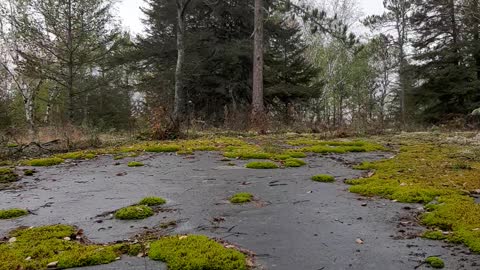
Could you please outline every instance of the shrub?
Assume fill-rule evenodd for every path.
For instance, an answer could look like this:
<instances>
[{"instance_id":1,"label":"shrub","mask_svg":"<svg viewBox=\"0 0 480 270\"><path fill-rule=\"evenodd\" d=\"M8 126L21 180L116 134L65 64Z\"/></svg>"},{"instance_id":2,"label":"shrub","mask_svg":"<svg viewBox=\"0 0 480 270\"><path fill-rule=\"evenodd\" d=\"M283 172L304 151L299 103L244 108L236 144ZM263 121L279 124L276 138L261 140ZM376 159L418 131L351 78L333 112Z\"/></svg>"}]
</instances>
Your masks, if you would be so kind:
<instances>
[{"instance_id":1,"label":"shrub","mask_svg":"<svg viewBox=\"0 0 480 270\"><path fill-rule=\"evenodd\" d=\"M23 216L28 215L28 211L24 209L20 209L14 208L16 209L0 210L0 219L10 219L19 217Z\"/></svg>"},{"instance_id":2,"label":"shrub","mask_svg":"<svg viewBox=\"0 0 480 270\"><path fill-rule=\"evenodd\" d=\"M334 177L330 175L320 174L321 175L316 175L311 178L313 181L320 182L335 182L335 178Z\"/></svg>"},{"instance_id":3,"label":"shrub","mask_svg":"<svg viewBox=\"0 0 480 270\"><path fill-rule=\"evenodd\" d=\"M255 169L275 169L280 167L275 163L271 162L270 162L251 162L246 165L246 168Z\"/></svg>"},{"instance_id":4,"label":"shrub","mask_svg":"<svg viewBox=\"0 0 480 270\"><path fill-rule=\"evenodd\" d=\"M37 167L42 167L58 165L64 162L64 159L57 157L50 157L52 158L48 158L34 159L24 162L25 165Z\"/></svg>"},{"instance_id":5,"label":"shrub","mask_svg":"<svg viewBox=\"0 0 480 270\"><path fill-rule=\"evenodd\" d=\"M115 218L123 220L135 220L144 219L154 215L154 214L153 210L149 207L144 205L140 205L136 206L132 206L126 207L120 209L115 212Z\"/></svg>"},{"instance_id":6,"label":"shrub","mask_svg":"<svg viewBox=\"0 0 480 270\"><path fill-rule=\"evenodd\" d=\"M154 206L161 205L166 203L166 200L162 198L158 197L148 197L144 198L137 204L141 205Z\"/></svg>"},{"instance_id":7,"label":"shrub","mask_svg":"<svg viewBox=\"0 0 480 270\"><path fill-rule=\"evenodd\" d=\"M150 244L149 258L165 262L170 270L192 270L202 269L242 270L246 270L247 268L245 255L233 249L229 249L214 241L205 236L196 235L176 236L165 237Z\"/></svg>"},{"instance_id":8,"label":"shrub","mask_svg":"<svg viewBox=\"0 0 480 270\"><path fill-rule=\"evenodd\" d=\"M249 193L238 193L236 194L230 198L230 202L235 204L239 204L251 202L253 199L253 195Z\"/></svg>"}]
</instances>

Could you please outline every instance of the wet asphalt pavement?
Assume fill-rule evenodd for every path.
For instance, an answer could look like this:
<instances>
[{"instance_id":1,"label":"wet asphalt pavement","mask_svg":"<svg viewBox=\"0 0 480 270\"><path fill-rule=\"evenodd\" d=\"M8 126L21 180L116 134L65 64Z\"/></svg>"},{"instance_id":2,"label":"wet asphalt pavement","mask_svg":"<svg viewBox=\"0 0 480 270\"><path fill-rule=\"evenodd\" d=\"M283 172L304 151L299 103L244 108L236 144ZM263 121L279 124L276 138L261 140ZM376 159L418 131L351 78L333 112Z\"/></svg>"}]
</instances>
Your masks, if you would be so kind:
<instances>
[{"instance_id":1,"label":"wet asphalt pavement","mask_svg":"<svg viewBox=\"0 0 480 270\"><path fill-rule=\"evenodd\" d=\"M351 169L351 164L387 158L389 153L351 153L343 155L311 156L305 159L308 163L306 167L270 170L254 170L243 168L247 161L234 160L235 166L227 166L220 154L213 153L197 153L193 158L168 154L155 154L115 161L111 156L103 156L91 161L73 162L53 167L37 169L38 173L32 177L26 177L19 182L25 186L20 190L0 191L0 209L17 207L30 209L33 214L22 218L8 221L0 221L0 235L4 236L9 231L20 226L35 226L57 224L71 224L83 229L88 239L99 244L132 239L146 231L164 234L203 234L225 240L256 254L256 262L260 269L294 270L361 269L430 269L421 263L427 256L438 256L445 260L446 269L480 269L480 256L471 254L463 247L416 237L424 229L416 225L415 219L421 205L393 203L387 200L364 198L348 192L343 180L360 177L363 172ZM133 204L147 196L159 196L167 199L168 203L155 216L139 221L122 221L113 219L111 213L117 209ZM126 257L112 264L81 269L167 269L162 263L151 261L147 258ZM231 205L227 198L238 192L251 192L257 201L244 205ZM332 184L311 182L310 176L321 173L334 175L338 181ZM144 162L144 167L130 168L125 164L133 160ZM175 221L176 226L160 226ZM364 244L356 243L359 238Z\"/></svg>"}]
</instances>

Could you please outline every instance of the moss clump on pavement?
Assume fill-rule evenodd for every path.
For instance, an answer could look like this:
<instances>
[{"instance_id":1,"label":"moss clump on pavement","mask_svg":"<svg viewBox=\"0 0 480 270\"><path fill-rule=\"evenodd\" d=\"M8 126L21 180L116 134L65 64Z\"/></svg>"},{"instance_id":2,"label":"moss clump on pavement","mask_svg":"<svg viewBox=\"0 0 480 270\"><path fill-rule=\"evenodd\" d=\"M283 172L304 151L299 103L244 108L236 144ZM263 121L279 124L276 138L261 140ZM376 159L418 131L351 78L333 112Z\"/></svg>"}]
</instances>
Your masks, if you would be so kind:
<instances>
[{"instance_id":1,"label":"moss clump on pavement","mask_svg":"<svg viewBox=\"0 0 480 270\"><path fill-rule=\"evenodd\" d=\"M307 163L304 161L299 159L293 158L289 158L284 161L284 166L287 167L301 167L306 165Z\"/></svg>"},{"instance_id":2,"label":"moss clump on pavement","mask_svg":"<svg viewBox=\"0 0 480 270\"><path fill-rule=\"evenodd\" d=\"M56 157L63 159L80 160L88 160L93 159L97 156L96 155L92 153L80 152L72 152L68 153L56 155Z\"/></svg>"},{"instance_id":3,"label":"moss clump on pavement","mask_svg":"<svg viewBox=\"0 0 480 270\"><path fill-rule=\"evenodd\" d=\"M375 173L369 178L346 181L352 185L349 191L368 196L378 196L406 203L423 203L427 204L425 208L429 211L421 217L421 222L434 231L425 232L424 237L431 239L444 239L451 242L466 244L473 252L480 253L480 220L477 215L480 211L480 205L472 198L465 195L470 191L480 190L480 182L478 178L480 167L480 162L470 159L465 159L459 154L468 150L468 146L441 143L440 145L434 143L416 140L401 141L402 146L398 155L391 159L370 163L365 163L356 168L363 169L375 169ZM442 236L438 229L445 232Z\"/></svg>"},{"instance_id":4,"label":"moss clump on pavement","mask_svg":"<svg viewBox=\"0 0 480 270\"><path fill-rule=\"evenodd\" d=\"M230 202L235 204L239 204L251 202L253 199L253 195L249 193L241 192L243 193L238 193L233 196L230 198Z\"/></svg>"},{"instance_id":5,"label":"moss clump on pavement","mask_svg":"<svg viewBox=\"0 0 480 270\"><path fill-rule=\"evenodd\" d=\"M176 152L180 150L182 148L178 145L151 145L153 146L148 146L144 149L146 153L147 152L157 153L172 152Z\"/></svg>"},{"instance_id":6,"label":"moss clump on pavement","mask_svg":"<svg viewBox=\"0 0 480 270\"><path fill-rule=\"evenodd\" d=\"M144 164L140 162L132 161L133 162L129 162L127 166L130 167L140 167L144 166Z\"/></svg>"},{"instance_id":7,"label":"moss clump on pavement","mask_svg":"<svg viewBox=\"0 0 480 270\"><path fill-rule=\"evenodd\" d=\"M275 163L271 162L270 162L251 162L246 165L246 168L255 169L276 169L280 167Z\"/></svg>"},{"instance_id":8,"label":"moss clump on pavement","mask_svg":"<svg viewBox=\"0 0 480 270\"><path fill-rule=\"evenodd\" d=\"M0 210L0 219L8 219L17 218L23 216L28 215L29 212L27 210L23 209L13 208L15 209Z\"/></svg>"},{"instance_id":9,"label":"moss clump on pavement","mask_svg":"<svg viewBox=\"0 0 480 270\"><path fill-rule=\"evenodd\" d=\"M57 165L62 164L65 160L61 158L57 157L51 157L49 158L45 158L35 159L24 161L24 164L28 166L40 167L44 167Z\"/></svg>"},{"instance_id":10,"label":"moss clump on pavement","mask_svg":"<svg viewBox=\"0 0 480 270\"><path fill-rule=\"evenodd\" d=\"M138 220L147 218L154 215L154 214L153 210L149 207L144 205L138 205L134 206L130 206L126 207L120 209L115 212L115 218L123 220Z\"/></svg>"},{"instance_id":11,"label":"moss clump on pavement","mask_svg":"<svg viewBox=\"0 0 480 270\"><path fill-rule=\"evenodd\" d=\"M18 176L14 171L13 169L7 168L0 168L0 183L9 183L14 182L18 180Z\"/></svg>"},{"instance_id":12,"label":"moss clump on pavement","mask_svg":"<svg viewBox=\"0 0 480 270\"><path fill-rule=\"evenodd\" d=\"M247 268L245 255L233 249L229 249L214 241L205 236L195 235L187 236L174 236L166 237L151 243L150 247L149 256L151 259L165 262L170 270L190 270L209 269L213 270L217 269L228 270L246 270Z\"/></svg>"},{"instance_id":13,"label":"moss clump on pavement","mask_svg":"<svg viewBox=\"0 0 480 270\"><path fill-rule=\"evenodd\" d=\"M142 205L153 206L162 205L166 203L166 200L162 198L158 197L148 197L144 198L137 204Z\"/></svg>"},{"instance_id":14,"label":"moss clump on pavement","mask_svg":"<svg viewBox=\"0 0 480 270\"><path fill-rule=\"evenodd\" d=\"M424 261L432 267L435 268L444 268L445 265L444 264L443 260L437 257L432 256L432 257L425 258L427 259Z\"/></svg>"},{"instance_id":15,"label":"moss clump on pavement","mask_svg":"<svg viewBox=\"0 0 480 270\"><path fill-rule=\"evenodd\" d=\"M47 265L56 261L56 268L61 269L106 264L114 261L120 254L115 246L85 245L73 240L65 240L75 234L76 229L74 227L63 225L41 227L17 230L10 233L10 238L16 240L9 243L0 244L0 270L25 269L47 269Z\"/></svg>"},{"instance_id":16,"label":"moss clump on pavement","mask_svg":"<svg viewBox=\"0 0 480 270\"><path fill-rule=\"evenodd\" d=\"M311 179L316 182L320 182L329 183L335 182L335 180L334 176L324 174L321 174L313 176L312 175Z\"/></svg>"}]
</instances>

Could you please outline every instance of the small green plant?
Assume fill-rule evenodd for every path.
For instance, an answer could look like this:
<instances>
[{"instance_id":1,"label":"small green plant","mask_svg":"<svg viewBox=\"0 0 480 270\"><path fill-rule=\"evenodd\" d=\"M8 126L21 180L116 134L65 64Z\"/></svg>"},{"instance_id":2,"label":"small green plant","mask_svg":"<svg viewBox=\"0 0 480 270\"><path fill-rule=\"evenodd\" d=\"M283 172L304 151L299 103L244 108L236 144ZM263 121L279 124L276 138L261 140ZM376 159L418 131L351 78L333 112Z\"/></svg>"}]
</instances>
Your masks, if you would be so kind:
<instances>
[{"instance_id":1,"label":"small green plant","mask_svg":"<svg viewBox=\"0 0 480 270\"><path fill-rule=\"evenodd\" d=\"M444 268L444 261L440 258L432 256L432 257L425 258L427 259L424 261L432 267L435 268Z\"/></svg>"},{"instance_id":2,"label":"small green plant","mask_svg":"<svg viewBox=\"0 0 480 270\"><path fill-rule=\"evenodd\" d=\"M142 205L153 206L162 205L166 203L166 200L162 198L158 197L148 197L144 198L137 204Z\"/></svg>"},{"instance_id":3,"label":"small green plant","mask_svg":"<svg viewBox=\"0 0 480 270\"><path fill-rule=\"evenodd\" d=\"M0 183L9 183L14 182L18 180L18 176L14 171L13 169L7 168L0 168Z\"/></svg>"},{"instance_id":4,"label":"small green plant","mask_svg":"<svg viewBox=\"0 0 480 270\"><path fill-rule=\"evenodd\" d=\"M162 238L159 240L151 243L150 247L149 256L151 259L165 262L170 270L188 270L207 269L238 270L246 270L247 268L245 255L234 249L229 249L214 241L205 236L195 235L189 235L187 236L171 236Z\"/></svg>"},{"instance_id":5,"label":"small green plant","mask_svg":"<svg viewBox=\"0 0 480 270\"><path fill-rule=\"evenodd\" d=\"M140 162L133 161L128 163L128 167L140 167L144 166L144 164Z\"/></svg>"},{"instance_id":6,"label":"small green plant","mask_svg":"<svg viewBox=\"0 0 480 270\"><path fill-rule=\"evenodd\" d=\"M28 211L24 209L20 209L14 208L15 209L1 210L0 211L0 219L10 219L19 217L23 216L28 215Z\"/></svg>"},{"instance_id":7,"label":"small green plant","mask_svg":"<svg viewBox=\"0 0 480 270\"><path fill-rule=\"evenodd\" d=\"M18 144L14 143L11 143L7 144L7 147L10 148L15 148L19 146Z\"/></svg>"},{"instance_id":8,"label":"small green plant","mask_svg":"<svg viewBox=\"0 0 480 270\"><path fill-rule=\"evenodd\" d=\"M270 162L251 162L246 165L246 168L255 169L275 169L280 167L275 163L271 162Z\"/></svg>"},{"instance_id":9,"label":"small green plant","mask_svg":"<svg viewBox=\"0 0 480 270\"><path fill-rule=\"evenodd\" d=\"M177 145L155 145L151 146L147 146L145 149L145 152L159 153L166 152L176 152L181 150L181 147Z\"/></svg>"},{"instance_id":10,"label":"small green plant","mask_svg":"<svg viewBox=\"0 0 480 270\"><path fill-rule=\"evenodd\" d=\"M138 205L134 206L130 206L126 207L120 209L115 212L115 218L123 220L135 220L144 219L154 215L154 214L153 210L149 207L145 205Z\"/></svg>"},{"instance_id":11,"label":"small green plant","mask_svg":"<svg viewBox=\"0 0 480 270\"><path fill-rule=\"evenodd\" d=\"M238 193L233 196L230 198L230 202L235 204L239 204L251 202L253 200L253 196L252 194L243 192L244 193Z\"/></svg>"},{"instance_id":12,"label":"small green plant","mask_svg":"<svg viewBox=\"0 0 480 270\"><path fill-rule=\"evenodd\" d=\"M328 183L335 182L335 178L332 176L330 175L321 174L313 176L312 176L311 180L318 182L324 182Z\"/></svg>"},{"instance_id":13,"label":"small green plant","mask_svg":"<svg viewBox=\"0 0 480 270\"><path fill-rule=\"evenodd\" d=\"M64 162L65 160L61 158L57 157L53 157L49 158L44 158L28 160L23 163L28 166L40 167L44 167L58 165Z\"/></svg>"},{"instance_id":14,"label":"small green plant","mask_svg":"<svg viewBox=\"0 0 480 270\"><path fill-rule=\"evenodd\" d=\"M302 160L293 158L288 158L290 159L285 160L284 165L286 167L299 167L307 165L305 164L307 163Z\"/></svg>"}]
</instances>

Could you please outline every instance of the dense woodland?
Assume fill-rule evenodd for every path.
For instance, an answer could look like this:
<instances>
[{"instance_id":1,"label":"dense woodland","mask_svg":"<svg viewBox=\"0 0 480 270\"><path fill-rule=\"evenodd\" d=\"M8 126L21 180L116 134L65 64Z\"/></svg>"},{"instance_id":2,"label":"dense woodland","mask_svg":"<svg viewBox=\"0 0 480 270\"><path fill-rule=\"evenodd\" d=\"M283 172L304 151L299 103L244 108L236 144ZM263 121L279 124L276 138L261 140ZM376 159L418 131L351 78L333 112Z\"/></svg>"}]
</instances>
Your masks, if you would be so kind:
<instances>
[{"instance_id":1,"label":"dense woodland","mask_svg":"<svg viewBox=\"0 0 480 270\"><path fill-rule=\"evenodd\" d=\"M122 29L120 19L115 16L114 0L0 0L0 133L9 135L27 134L33 141L44 130L94 130L98 132L127 132L144 133L157 138L174 136L185 130L219 128L234 130L317 132L324 130L341 130L362 133L450 124L463 128L474 128L480 105L480 5L478 0L384 0L385 13L380 16L362 16L355 0L302 1L272 0L146 0L144 33L134 37Z\"/></svg>"}]
</instances>

